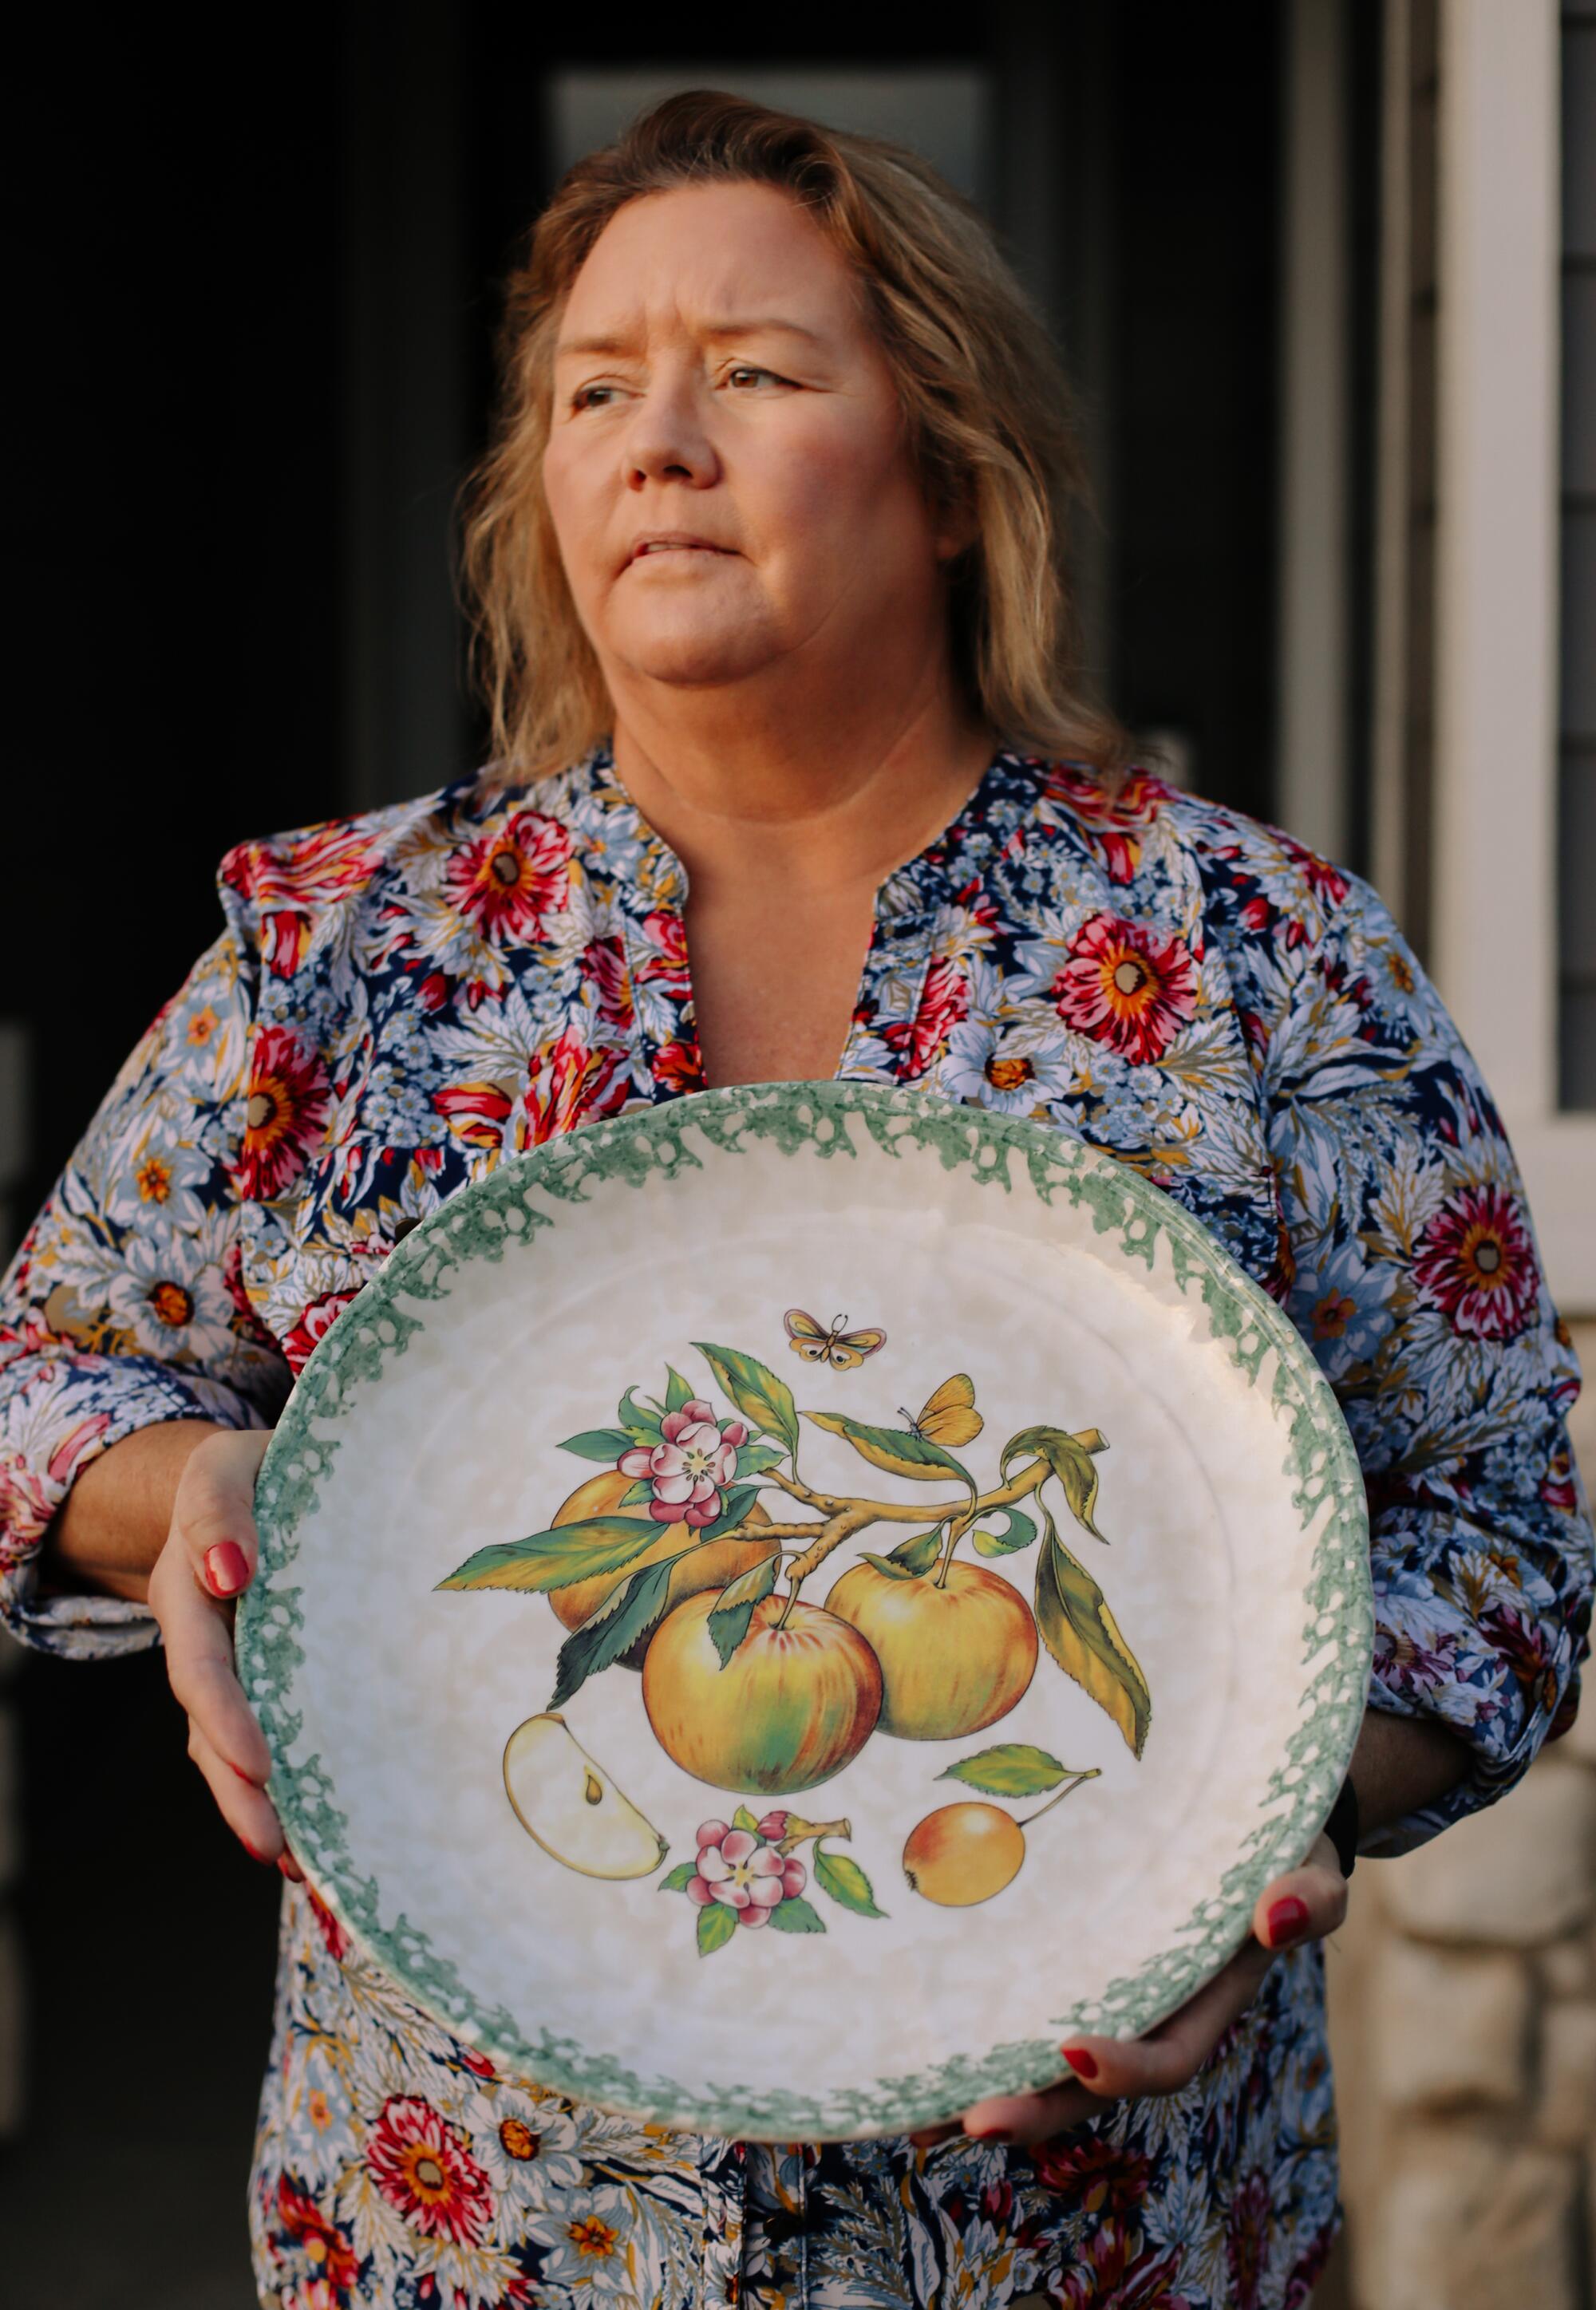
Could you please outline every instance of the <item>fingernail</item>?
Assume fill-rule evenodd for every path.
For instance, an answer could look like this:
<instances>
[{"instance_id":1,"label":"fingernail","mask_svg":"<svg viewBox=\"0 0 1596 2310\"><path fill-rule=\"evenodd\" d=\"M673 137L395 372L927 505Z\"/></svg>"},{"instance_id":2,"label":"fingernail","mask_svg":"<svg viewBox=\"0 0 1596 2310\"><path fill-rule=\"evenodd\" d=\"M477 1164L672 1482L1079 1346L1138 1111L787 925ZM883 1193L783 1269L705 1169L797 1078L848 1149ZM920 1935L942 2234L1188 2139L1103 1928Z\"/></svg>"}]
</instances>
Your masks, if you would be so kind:
<instances>
[{"instance_id":1,"label":"fingernail","mask_svg":"<svg viewBox=\"0 0 1596 2310\"><path fill-rule=\"evenodd\" d=\"M1090 2080L1098 2075L1098 2065L1095 2058L1084 2049L1065 2046L1061 2048L1063 2057L1081 2078Z\"/></svg>"},{"instance_id":2,"label":"fingernail","mask_svg":"<svg viewBox=\"0 0 1596 2310\"><path fill-rule=\"evenodd\" d=\"M234 1595L248 1583L249 1572L247 1561L239 1547L230 1540L213 1545L205 1551L204 1564L207 1581L215 1595L225 1597Z\"/></svg>"},{"instance_id":3,"label":"fingernail","mask_svg":"<svg viewBox=\"0 0 1596 2310\"><path fill-rule=\"evenodd\" d=\"M1299 1936L1309 1922L1309 1913L1305 1903L1295 1897L1285 1897L1271 1905L1266 1914L1270 1947L1273 1948L1288 1942Z\"/></svg>"},{"instance_id":4,"label":"fingernail","mask_svg":"<svg viewBox=\"0 0 1596 2310\"><path fill-rule=\"evenodd\" d=\"M271 1857L260 1852L247 1839L239 1836L239 1841L253 1860L263 1865L273 1865Z\"/></svg>"},{"instance_id":5,"label":"fingernail","mask_svg":"<svg viewBox=\"0 0 1596 2310\"><path fill-rule=\"evenodd\" d=\"M981 2141L1009 2143L1014 2139L1011 2129L1003 2127L983 2129L969 2129L967 2138Z\"/></svg>"},{"instance_id":6,"label":"fingernail","mask_svg":"<svg viewBox=\"0 0 1596 2310\"><path fill-rule=\"evenodd\" d=\"M303 1873L287 1848L279 1857L276 1864L284 1877L294 1882L304 1882Z\"/></svg>"}]
</instances>

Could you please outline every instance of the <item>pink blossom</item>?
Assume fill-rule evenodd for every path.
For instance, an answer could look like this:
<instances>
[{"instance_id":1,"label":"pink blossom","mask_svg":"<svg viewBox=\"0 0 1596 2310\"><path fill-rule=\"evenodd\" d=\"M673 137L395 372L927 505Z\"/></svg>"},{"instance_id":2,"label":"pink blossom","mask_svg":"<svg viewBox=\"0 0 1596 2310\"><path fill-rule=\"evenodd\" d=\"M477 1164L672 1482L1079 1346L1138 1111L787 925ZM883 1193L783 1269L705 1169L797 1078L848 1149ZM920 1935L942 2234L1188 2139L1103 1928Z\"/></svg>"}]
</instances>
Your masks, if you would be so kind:
<instances>
[{"instance_id":1,"label":"pink blossom","mask_svg":"<svg viewBox=\"0 0 1596 2310\"><path fill-rule=\"evenodd\" d=\"M763 1913L778 1905L785 1896L785 1863L776 1850L744 1830L733 1829L716 1847L702 1847L698 1853L697 1880L709 1886L712 1897L740 1913L740 1922L750 1908ZM747 1922L764 1922L762 1916Z\"/></svg>"},{"instance_id":2,"label":"pink blossom","mask_svg":"<svg viewBox=\"0 0 1596 2310\"><path fill-rule=\"evenodd\" d=\"M638 1446L620 1455L620 1471L637 1481L646 1481L652 1485L651 1515L661 1522L681 1522L698 1528L713 1523L721 1513L723 1489L735 1473L738 1449L748 1438L747 1426L734 1420L717 1425L712 1405L693 1398L662 1420L662 1441L654 1446Z\"/></svg>"}]
</instances>

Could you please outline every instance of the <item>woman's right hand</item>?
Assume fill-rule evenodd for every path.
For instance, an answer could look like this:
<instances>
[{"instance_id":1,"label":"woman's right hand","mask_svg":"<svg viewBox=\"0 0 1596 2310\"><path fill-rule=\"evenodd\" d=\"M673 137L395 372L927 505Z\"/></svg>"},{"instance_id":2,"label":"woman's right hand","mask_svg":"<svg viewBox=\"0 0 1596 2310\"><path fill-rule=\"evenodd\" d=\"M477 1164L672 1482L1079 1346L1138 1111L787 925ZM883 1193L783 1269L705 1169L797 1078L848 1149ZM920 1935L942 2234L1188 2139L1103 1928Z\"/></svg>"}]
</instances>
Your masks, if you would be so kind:
<instances>
[{"instance_id":1,"label":"woman's right hand","mask_svg":"<svg viewBox=\"0 0 1596 2310\"><path fill-rule=\"evenodd\" d=\"M270 1751L235 1672L233 1630L237 1598L255 1575L259 1547L252 1507L256 1476L270 1439L269 1431L215 1429L191 1450L179 1474L167 1540L149 1576L148 1602L161 1629L170 1688L189 1718L188 1752L204 1777L222 1816L253 1857L303 1881L266 1789L271 1769Z\"/></svg>"}]
</instances>

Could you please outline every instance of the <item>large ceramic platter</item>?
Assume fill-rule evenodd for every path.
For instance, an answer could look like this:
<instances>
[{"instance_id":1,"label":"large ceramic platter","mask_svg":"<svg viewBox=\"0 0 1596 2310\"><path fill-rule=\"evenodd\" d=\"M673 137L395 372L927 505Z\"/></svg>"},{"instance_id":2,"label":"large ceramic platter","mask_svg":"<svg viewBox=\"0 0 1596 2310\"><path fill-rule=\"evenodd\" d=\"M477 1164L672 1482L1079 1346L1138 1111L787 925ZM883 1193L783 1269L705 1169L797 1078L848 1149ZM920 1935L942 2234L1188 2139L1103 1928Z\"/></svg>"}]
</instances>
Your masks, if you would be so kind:
<instances>
[{"instance_id":1,"label":"large ceramic platter","mask_svg":"<svg viewBox=\"0 0 1596 2310\"><path fill-rule=\"evenodd\" d=\"M915 2130L987 2095L1055 2081L1067 2030L1139 2034L1180 2003L1241 1944L1261 1888L1304 1855L1335 1798L1362 1712L1372 1637L1363 1484L1340 1410L1296 1331L1201 1226L1129 1168L1039 1126L862 1085L797 1084L708 1093L599 1124L497 1168L404 1238L311 1357L265 1459L257 1492L262 1568L239 1617L241 1676L273 1750L273 1795L313 1885L367 1953L454 2032L518 2075L667 2126L748 2139L820 2139Z\"/></svg>"}]
</instances>

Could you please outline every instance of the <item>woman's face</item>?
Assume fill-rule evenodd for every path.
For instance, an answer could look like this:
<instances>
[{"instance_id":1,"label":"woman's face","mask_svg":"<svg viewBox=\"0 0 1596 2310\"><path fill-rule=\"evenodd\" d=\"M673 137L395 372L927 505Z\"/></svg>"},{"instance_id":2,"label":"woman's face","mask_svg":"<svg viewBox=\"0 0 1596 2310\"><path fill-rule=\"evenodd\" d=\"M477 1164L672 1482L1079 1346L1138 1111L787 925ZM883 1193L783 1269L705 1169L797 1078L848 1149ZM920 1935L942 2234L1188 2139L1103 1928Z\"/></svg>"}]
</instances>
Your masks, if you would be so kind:
<instances>
[{"instance_id":1,"label":"woman's face","mask_svg":"<svg viewBox=\"0 0 1596 2310\"><path fill-rule=\"evenodd\" d=\"M573 284L557 343L551 431L542 469L547 498L576 606L617 701L631 682L696 686L746 682L780 666L821 683L869 668L888 627L898 649L918 620L929 634L946 635L942 566L962 539L940 534L906 454L894 384L854 277L817 226L779 189L742 183L681 188L633 200L605 226Z\"/></svg>"}]
</instances>

